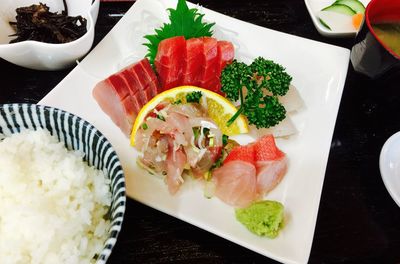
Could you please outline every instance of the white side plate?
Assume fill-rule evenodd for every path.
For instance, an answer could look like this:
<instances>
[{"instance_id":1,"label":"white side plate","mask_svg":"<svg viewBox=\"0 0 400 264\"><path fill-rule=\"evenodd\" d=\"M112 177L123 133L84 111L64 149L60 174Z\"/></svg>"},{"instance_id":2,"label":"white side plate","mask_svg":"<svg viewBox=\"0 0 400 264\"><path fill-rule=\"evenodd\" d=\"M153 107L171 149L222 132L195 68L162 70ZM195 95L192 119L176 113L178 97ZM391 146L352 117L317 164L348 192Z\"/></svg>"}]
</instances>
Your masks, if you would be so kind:
<instances>
[{"instance_id":1,"label":"white side plate","mask_svg":"<svg viewBox=\"0 0 400 264\"><path fill-rule=\"evenodd\" d=\"M39 103L55 106L79 115L92 123L111 141L119 156L125 172L128 196L147 205L211 232L266 256L285 263L306 263L310 254L324 177L335 123L349 63L349 50L260 27L202 8L206 20L216 22L215 35L219 38L233 41L236 48L236 58L247 61L258 56L271 59L285 66L288 73L293 76L293 83L299 91L305 103L305 107L291 118L299 133L289 139L278 139L277 144L288 156L290 163L287 174L277 188L267 195L265 199L277 200L285 204L286 224L279 236L275 239L261 238L251 233L235 219L234 209L215 198L205 199L200 185L193 181L187 181L175 196L170 195L162 179L150 175L136 166L137 152L129 145L129 141L103 112L92 97L92 90L96 83L119 69L128 63L143 58L146 52L143 35L153 33L155 28L168 18L165 8L176 6L176 0L138 0L113 29L81 63Z\"/></svg>"},{"instance_id":2,"label":"white side plate","mask_svg":"<svg viewBox=\"0 0 400 264\"><path fill-rule=\"evenodd\" d=\"M400 206L400 132L397 132L388 139L383 146L380 154L379 165L382 178L386 188L391 196L398 206Z\"/></svg>"},{"instance_id":3,"label":"white side plate","mask_svg":"<svg viewBox=\"0 0 400 264\"><path fill-rule=\"evenodd\" d=\"M323 26L320 22L317 16L318 13L324 8L328 6L329 6L335 2L335 0L304 0L306 6L311 18L314 25L320 34L327 37L355 37L356 35L356 31L332 31ZM358 0L363 3L365 7L367 6L370 1L371 0Z\"/></svg>"}]
</instances>

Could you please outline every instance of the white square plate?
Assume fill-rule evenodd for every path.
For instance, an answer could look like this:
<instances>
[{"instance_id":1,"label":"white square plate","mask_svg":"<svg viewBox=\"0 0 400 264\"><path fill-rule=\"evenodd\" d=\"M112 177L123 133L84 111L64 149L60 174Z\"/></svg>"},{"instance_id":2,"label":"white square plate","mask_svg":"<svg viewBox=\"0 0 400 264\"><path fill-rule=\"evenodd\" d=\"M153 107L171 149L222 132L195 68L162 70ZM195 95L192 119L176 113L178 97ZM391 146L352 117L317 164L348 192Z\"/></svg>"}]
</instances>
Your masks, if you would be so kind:
<instances>
[{"instance_id":1,"label":"white square plate","mask_svg":"<svg viewBox=\"0 0 400 264\"><path fill-rule=\"evenodd\" d=\"M92 90L96 83L119 69L129 61L134 61L144 57L146 50L141 44L145 42L143 35L153 33L153 29L167 19L166 7L176 7L176 0L138 0L113 29L83 61L39 103L57 107L79 115L93 124L111 141L119 156L126 174L127 194L131 198L204 229L273 259L287 263L306 263L310 253L328 156L336 118L346 77L349 59L349 50L267 29L257 26L202 8L206 20L216 22L215 32L218 37L234 41L237 51L236 57L243 60L260 56L271 59L285 66L288 73L293 76L293 83L299 91L306 106L291 118L299 132L288 139L277 139L277 144L287 155L290 161L289 169L281 184L264 198L278 200L284 204L286 215L285 227L276 239L261 238L251 233L235 219L234 209L215 198L209 199L204 198L202 189L195 181L187 181L175 196L170 195L165 184L161 179L148 174L136 166L136 151L129 145L129 141L102 111L92 97Z\"/></svg>"}]
</instances>

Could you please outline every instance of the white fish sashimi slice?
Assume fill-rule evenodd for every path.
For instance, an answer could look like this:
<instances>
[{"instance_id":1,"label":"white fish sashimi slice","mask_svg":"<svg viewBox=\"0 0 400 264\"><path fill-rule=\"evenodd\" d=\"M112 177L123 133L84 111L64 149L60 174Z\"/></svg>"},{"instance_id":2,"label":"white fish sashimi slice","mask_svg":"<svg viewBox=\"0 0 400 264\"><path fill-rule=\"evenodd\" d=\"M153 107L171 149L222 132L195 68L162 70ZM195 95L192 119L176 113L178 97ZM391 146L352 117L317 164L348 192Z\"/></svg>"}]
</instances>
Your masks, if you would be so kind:
<instances>
[{"instance_id":1,"label":"white fish sashimi slice","mask_svg":"<svg viewBox=\"0 0 400 264\"><path fill-rule=\"evenodd\" d=\"M356 30L353 25L352 22L352 16L341 14L336 12L328 11L320 11L317 16L327 25L329 26L332 31L339 32L356 32Z\"/></svg>"},{"instance_id":2,"label":"white fish sashimi slice","mask_svg":"<svg viewBox=\"0 0 400 264\"><path fill-rule=\"evenodd\" d=\"M273 127L269 128L261 128L257 129L254 125L250 125L250 134L257 138L262 136L265 135L271 134L275 137L287 137L297 133L298 132L295 126L290 117L290 115L287 115L286 118L277 125Z\"/></svg>"},{"instance_id":3,"label":"white fish sashimi slice","mask_svg":"<svg viewBox=\"0 0 400 264\"><path fill-rule=\"evenodd\" d=\"M279 102L283 105L288 113L299 110L300 109L304 106L304 102L300 95L299 91L297 89L294 85L290 85L289 89L286 95L278 97Z\"/></svg>"}]
</instances>

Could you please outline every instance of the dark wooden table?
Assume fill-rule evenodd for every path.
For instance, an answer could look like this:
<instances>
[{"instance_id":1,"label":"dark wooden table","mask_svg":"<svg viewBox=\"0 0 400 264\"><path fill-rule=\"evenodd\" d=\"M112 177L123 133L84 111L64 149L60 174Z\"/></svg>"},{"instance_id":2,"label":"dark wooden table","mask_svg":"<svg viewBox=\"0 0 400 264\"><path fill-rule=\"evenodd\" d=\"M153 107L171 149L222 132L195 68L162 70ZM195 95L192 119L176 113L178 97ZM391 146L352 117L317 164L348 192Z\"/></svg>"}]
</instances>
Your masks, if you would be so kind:
<instances>
[{"instance_id":1,"label":"dark wooden table","mask_svg":"<svg viewBox=\"0 0 400 264\"><path fill-rule=\"evenodd\" d=\"M400 263L400 209L391 198L385 188L380 175L378 161L381 148L388 137L400 129L400 84L398 77L374 81L355 73L350 65L333 137L309 263ZM117 244L108 263L263 263L273 263L274 261L179 220L128 199L124 225ZM349 48L353 45L353 39L331 39L320 36L314 27L302 0L202 0L198 2L206 7L242 20L288 33ZM0 70L2 78L0 97L0 103L25 102L36 103L67 75L71 69L53 72L46 72L24 69L0 59ZM120 15L130 8L133 2L109 2L101 4L96 30L95 44L101 40L119 20Z\"/></svg>"}]
</instances>

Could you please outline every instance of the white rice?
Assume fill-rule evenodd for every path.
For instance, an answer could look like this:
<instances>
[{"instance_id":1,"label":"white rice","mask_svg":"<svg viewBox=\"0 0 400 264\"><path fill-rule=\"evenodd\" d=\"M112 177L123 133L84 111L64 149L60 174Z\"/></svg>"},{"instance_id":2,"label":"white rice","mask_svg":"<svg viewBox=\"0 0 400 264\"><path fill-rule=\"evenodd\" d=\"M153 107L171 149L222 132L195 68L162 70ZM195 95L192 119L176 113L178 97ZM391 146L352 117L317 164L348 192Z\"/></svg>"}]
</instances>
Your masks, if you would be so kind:
<instances>
[{"instance_id":1,"label":"white rice","mask_svg":"<svg viewBox=\"0 0 400 264\"><path fill-rule=\"evenodd\" d=\"M102 218L107 214L111 201L111 195L109 191L109 182L101 171L87 165L82 159L83 155L75 151L69 151L54 137L44 130L25 131L6 138L0 142L0 260L1 264L69 263L73 264L94 262L93 257L101 252L110 223Z\"/></svg>"}]
</instances>

